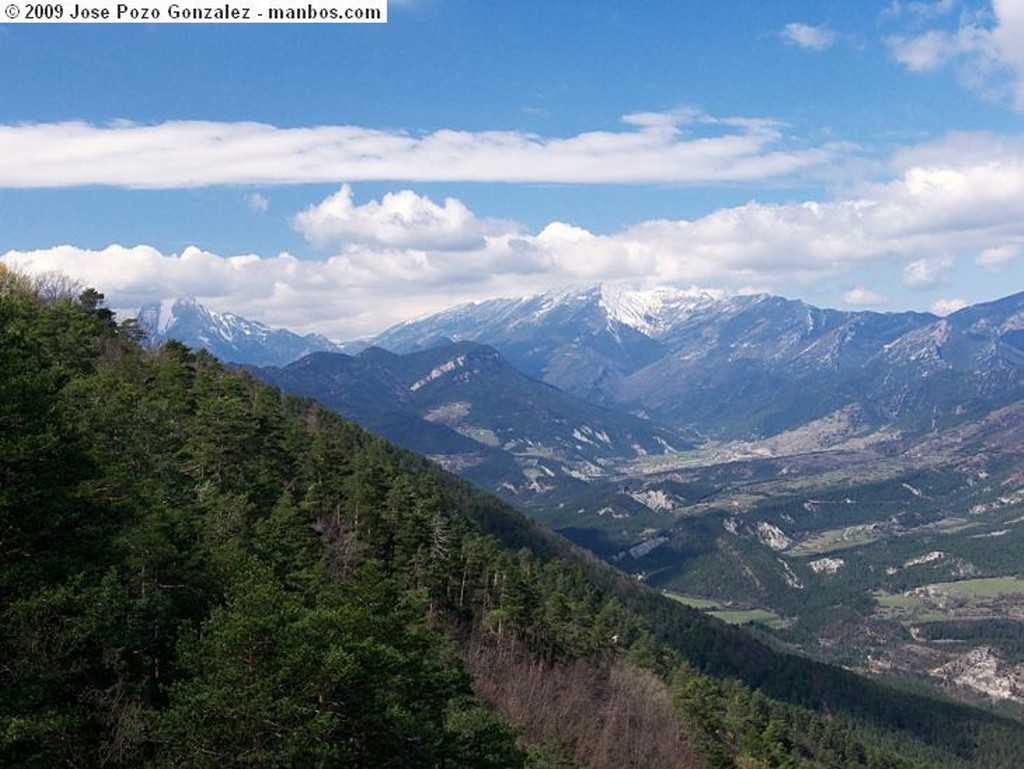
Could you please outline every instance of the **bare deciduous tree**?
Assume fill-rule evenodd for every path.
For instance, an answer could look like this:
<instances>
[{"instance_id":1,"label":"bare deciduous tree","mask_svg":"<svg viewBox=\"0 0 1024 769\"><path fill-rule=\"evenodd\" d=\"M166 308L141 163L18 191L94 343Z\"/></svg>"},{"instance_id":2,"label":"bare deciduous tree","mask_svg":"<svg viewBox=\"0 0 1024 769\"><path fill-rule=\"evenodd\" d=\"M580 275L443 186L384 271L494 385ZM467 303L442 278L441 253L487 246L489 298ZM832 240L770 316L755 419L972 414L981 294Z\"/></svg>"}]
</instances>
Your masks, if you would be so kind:
<instances>
[{"instance_id":1,"label":"bare deciduous tree","mask_svg":"<svg viewBox=\"0 0 1024 769\"><path fill-rule=\"evenodd\" d=\"M83 292L83 284L79 281L62 272L56 271L49 271L37 275L33 281L33 287L38 298L45 304L54 304L63 300L74 300Z\"/></svg>"},{"instance_id":2,"label":"bare deciduous tree","mask_svg":"<svg viewBox=\"0 0 1024 769\"><path fill-rule=\"evenodd\" d=\"M508 643L494 644L493 639L480 634L467 645L466 662L478 684L479 693L511 721L523 727L525 740L536 745L556 741L566 747L575 762L593 769L683 769L703 767L706 763L687 741L666 686L653 674L620 660L602 662L585 659L562 665L552 665L532 659L524 650Z\"/></svg>"}]
</instances>

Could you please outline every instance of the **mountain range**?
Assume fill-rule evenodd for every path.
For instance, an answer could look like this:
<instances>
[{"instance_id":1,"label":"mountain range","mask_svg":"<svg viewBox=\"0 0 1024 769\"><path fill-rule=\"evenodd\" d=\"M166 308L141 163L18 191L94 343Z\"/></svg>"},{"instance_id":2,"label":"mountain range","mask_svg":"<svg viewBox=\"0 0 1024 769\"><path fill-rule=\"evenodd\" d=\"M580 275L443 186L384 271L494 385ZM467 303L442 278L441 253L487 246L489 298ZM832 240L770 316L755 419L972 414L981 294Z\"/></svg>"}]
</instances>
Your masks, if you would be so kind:
<instances>
[{"instance_id":1,"label":"mountain range","mask_svg":"<svg viewBox=\"0 0 1024 769\"><path fill-rule=\"evenodd\" d=\"M258 376L289 393L309 396L405 448L424 454L481 485L511 497L544 494L556 486L578 486L611 473L621 465L647 456L674 453L694 446L692 437L654 422L587 402L519 372L495 348L473 342L456 342L400 356L374 346L354 356L337 353L314 353L281 368L267 367L252 369Z\"/></svg>"},{"instance_id":2,"label":"mountain range","mask_svg":"<svg viewBox=\"0 0 1024 769\"><path fill-rule=\"evenodd\" d=\"M717 298L707 293L666 288L640 292L596 286L554 291L528 298L492 300L458 307L393 327L367 340L338 343L316 334L300 335L233 315L211 312L191 298L151 305L140 310L138 321L154 343L171 337L229 362L259 366L284 366L312 352L357 352L375 347L400 355L444 347L454 342L475 342L492 347L517 371L581 399L722 439L757 438L775 435L855 406L869 428L898 423L902 429L925 429L1012 402L1021 394L1021 372L1024 365L1024 293L969 307L942 318L926 313L842 312L768 295Z\"/></svg>"},{"instance_id":3,"label":"mountain range","mask_svg":"<svg viewBox=\"0 0 1024 769\"><path fill-rule=\"evenodd\" d=\"M661 289L639 292L598 286L574 291L558 291L519 300L495 300L462 306L387 330L367 342L400 353L435 345L440 339L481 341L499 349L513 365L525 373L585 399L691 428L712 438L770 437L855 404L873 428L897 421L906 428L948 418L947 412L1010 402L1021 394L1021 367L1024 362L1024 293L961 310L943 319L927 313L846 312L817 308L798 301L763 294L720 299L701 292Z\"/></svg>"},{"instance_id":4,"label":"mountain range","mask_svg":"<svg viewBox=\"0 0 1024 769\"><path fill-rule=\"evenodd\" d=\"M1018 555L1024 538L1024 292L940 317L926 313L843 312L767 295L728 297L678 290L628 291L599 286L465 305L391 328L376 336L274 367L251 361L254 373L287 391L312 397L367 427L430 457L507 500L648 584L738 622L754 621L779 643L852 668L942 682L959 694L1024 700L1001 683L1024 678L1024 591Z\"/></svg>"},{"instance_id":5,"label":"mountain range","mask_svg":"<svg viewBox=\"0 0 1024 769\"><path fill-rule=\"evenodd\" d=\"M171 337L242 365L287 391L314 397L359 423L522 505L573 506L573 495L607 482L665 471L684 461L701 464L829 451L833 456L870 451L911 455L911 446L1015 404L1024 396L1024 293L969 307L943 318L924 313L841 312L767 295L719 298L703 292L668 289L634 291L597 286L464 305L389 329L369 340L340 344L312 334L303 337L228 314L211 313L192 299L143 308L138 321L155 342Z\"/></svg>"}]
</instances>

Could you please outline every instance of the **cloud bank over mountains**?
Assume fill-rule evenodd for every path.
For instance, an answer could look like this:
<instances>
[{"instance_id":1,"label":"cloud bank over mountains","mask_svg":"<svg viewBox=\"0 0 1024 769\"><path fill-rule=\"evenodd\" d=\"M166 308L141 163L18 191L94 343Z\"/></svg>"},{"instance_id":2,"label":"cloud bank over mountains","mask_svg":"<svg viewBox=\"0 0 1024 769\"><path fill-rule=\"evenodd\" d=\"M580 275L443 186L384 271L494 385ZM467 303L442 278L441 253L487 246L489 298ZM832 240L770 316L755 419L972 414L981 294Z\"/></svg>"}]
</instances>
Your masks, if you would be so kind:
<instances>
[{"instance_id":1,"label":"cloud bank over mountains","mask_svg":"<svg viewBox=\"0 0 1024 769\"><path fill-rule=\"evenodd\" d=\"M849 306L877 306L886 300L884 294L849 277L857 267L887 267L911 291L955 290L949 278L955 267L997 273L1018 264L1024 239L1024 158L1019 139L958 134L898 153L891 162L892 178L849 188L847 196L828 200L770 204L753 202L690 219L650 220L611 233L598 233L557 220L533 233L517 222L481 218L455 197L439 202L407 188L358 204L350 184L292 216L292 226L326 256L316 260L293 255L217 254L193 247L167 254L145 245L88 250L69 245L3 254L3 262L31 272L63 270L107 292L114 306L130 307L175 296L196 295L212 306L301 330L318 329L336 337L353 337L462 301L537 292L556 284L607 282L643 286L670 284L742 293L760 291L785 294L828 281L850 282L842 297ZM929 306L937 311L963 302L957 295L942 295Z\"/></svg>"}]
</instances>

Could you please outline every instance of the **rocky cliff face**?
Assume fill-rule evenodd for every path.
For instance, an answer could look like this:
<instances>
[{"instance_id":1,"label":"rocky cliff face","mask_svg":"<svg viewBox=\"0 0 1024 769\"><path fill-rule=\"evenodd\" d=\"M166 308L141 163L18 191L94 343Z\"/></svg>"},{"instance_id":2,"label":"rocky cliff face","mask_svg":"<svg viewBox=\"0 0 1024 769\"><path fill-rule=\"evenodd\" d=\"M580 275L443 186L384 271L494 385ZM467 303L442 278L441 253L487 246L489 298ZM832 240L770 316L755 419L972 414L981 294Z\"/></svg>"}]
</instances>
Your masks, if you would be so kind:
<instances>
[{"instance_id":1,"label":"rocky cliff face","mask_svg":"<svg viewBox=\"0 0 1024 769\"><path fill-rule=\"evenodd\" d=\"M179 341L194 349L205 349L219 359L233 363L257 365L284 365L314 351L334 351L340 347L324 337L316 334L302 336L283 329L274 329L264 324L229 313L219 313L209 310L192 297L147 305L140 309L137 319L139 327L145 332L150 343L158 344L170 339Z\"/></svg>"}]
</instances>

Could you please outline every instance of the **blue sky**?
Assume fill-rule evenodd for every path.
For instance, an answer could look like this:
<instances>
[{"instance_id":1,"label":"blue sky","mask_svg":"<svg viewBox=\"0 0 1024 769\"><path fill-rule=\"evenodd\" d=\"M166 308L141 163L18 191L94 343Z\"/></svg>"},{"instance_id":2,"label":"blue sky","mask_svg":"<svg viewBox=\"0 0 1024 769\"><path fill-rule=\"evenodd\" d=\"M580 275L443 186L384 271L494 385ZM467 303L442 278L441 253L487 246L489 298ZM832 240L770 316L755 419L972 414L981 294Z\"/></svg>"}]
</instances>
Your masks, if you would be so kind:
<instances>
[{"instance_id":1,"label":"blue sky","mask_svg":"<svg viewBox=\"0 0 1024 769\"><path fill-rule=\"evenodd\" d=\"M0 25L0 260L32 273L59 269L99 288L118 309L188 294L212 307L271 323L348 339L460 301L529 293L572 283L694 286L724 293L766 291L842 309L947 311L1024 289L1024 0L810 1L391 0L387 25Z\"/></svg>"}]
</instances>

